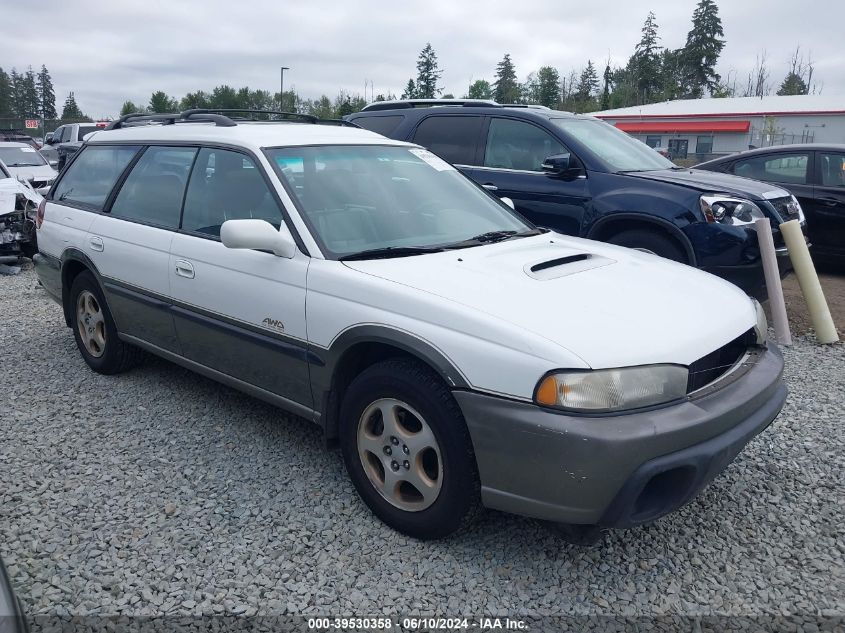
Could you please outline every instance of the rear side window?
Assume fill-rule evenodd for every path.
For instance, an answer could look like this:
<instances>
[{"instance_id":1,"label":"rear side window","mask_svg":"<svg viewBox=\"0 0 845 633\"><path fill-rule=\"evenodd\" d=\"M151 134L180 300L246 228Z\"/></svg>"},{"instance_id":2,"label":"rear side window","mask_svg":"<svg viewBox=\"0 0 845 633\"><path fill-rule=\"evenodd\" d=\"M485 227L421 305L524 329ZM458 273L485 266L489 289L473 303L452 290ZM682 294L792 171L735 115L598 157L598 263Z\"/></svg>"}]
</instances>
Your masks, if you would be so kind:
<instances>
[{"instance_id":1,"label":"rear side window","mask_svg":"<svg viewBox=\"0 0 845 633\"><path fill-rule=\"evenodd\" d=\"M53 200L78 203L95 210L101 210L109 194L123 171L140 149L140 146L87 146L68 168L58 184L53 194Z\"/></svg>"},{"instance_id":2,"label":"rear side window","mask_svg":"<svg viewBox=\"0 0 845 633\"><path fill-rule=\"evenodd\" d=\"M87 134L103 129L93 125L88 126L79 126L77 140L82 141Z\"/></svg>"},{"instance_id":3,"label":"rear side window","mask_svg":"<svg viewBox=\"0 0 845 633\"><path fill-rule=\"evenodd\" d=\"M243 154L227 150L204 148L199 152L191 177L186 196L182 221L182 230L219 237L221 225L228 219L264 219L278 229L282 221L282 213L263 177L260 169L251 158Z\"/></svg>"},{"instance_id":4,"label":"rear side window","mask_svg":"<svg viewBox=\"0 0 845 633\"><path fill-rule=\"evenodd\" d=\"M831 153L820 153L819 156L821 184L825 186L838 187L845 187L845 154Z\"/></svg>"},{"instance_id":5,"label":"rear side window","mask_svg":"<svg viewBox=\"0 0 845 633\"><path fill-rule=\"evenodd\" d=\"M482 118L477 116L430 116L423 120L417 128L414 137L414 142L425 147L443 159L454 164L471 165L475 164L476 151L482 123Z\"/></svg>"},{"instance_id":6,"label":"rear side window","mask_svg":"<svg viewBox=\"0 0 845 633\"><path fill-rule=\"evenodd\" d=\"M197 149L188 147L149 147L138 161L127 178L112 206L110 213L116 217L173 229L178 227L182 201L189 174Z\"/></svg>"},{"instance_id":7,"label":"rear side window","mask_svg":"<svg viewBox=\"0 0 845 633\"><path fill-rule=\"evenodd\" d=\"M782 154L774 157L770 156L757 157L739 161L734 164L734 173L739 176L765 181L792 184L806 184L809 153L797 153L795 154Z\"/></svg>"},{"instance_id":8,"label":"rear side window","mask_svg":"<svg viewBox=\"0 0 845 633\"><path fill-rule=\"evenodd\" d=\"M356 118L353 122L363 128L382 135L390 137L404 119L403 115L393 115L389 116L380 116L362 117Z\"/></svg>"},{"instance_id":9,"label":"rear side window","mask_svg":"<svg viewBox=\"0 0 845 633\"><path fill-rule=\"evenodd\" d=\"M531 171L542 171L542 164L547 157L565 152L563 145L543 129L528 123L511 119L493 118L490 123L484 163L485 167Z\"/></svg>"}]
</instances>

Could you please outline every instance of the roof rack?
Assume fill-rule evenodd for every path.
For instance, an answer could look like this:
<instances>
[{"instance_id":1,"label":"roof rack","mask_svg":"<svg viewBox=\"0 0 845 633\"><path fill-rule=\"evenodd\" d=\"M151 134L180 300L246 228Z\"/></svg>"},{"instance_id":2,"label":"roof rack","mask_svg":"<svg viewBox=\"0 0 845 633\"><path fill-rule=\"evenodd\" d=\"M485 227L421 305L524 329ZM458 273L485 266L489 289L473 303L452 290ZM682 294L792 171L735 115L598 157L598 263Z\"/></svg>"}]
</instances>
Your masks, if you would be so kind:
<instances>
[{"instance_id":1,"label":"roof rack","mask_svg":"<svg viewBox=\"0 0 845 633\"><path fill-rule=\"evenodd\" d=\"M544 110L550 110L550 108L546 106L538 104L524 104L510 103L508 104L502 104L501 103L502 107L519 108L531 109Z\"/></svg>"},{"instance_id":2,"label":"roof rack","mask_svg":"<svg viewBox=\"0 0 845 633\"><path fill-rule=\"evenodd\" d=\"M123 128L129 125L158 122L164 125L192 122L202 122L213 123L220 127L232 127L238 125L237 121L257 121L261 120L254 117L231 117L226 115L237 113L257 115L263 114L278 117L270 121L288 120L316 124L322 124L355 127L361 127L351 122L339 119L324 119L308 114L267 110L237 109L202 109L196 108L177 113L155 114L135 113L124 115L108 124L105 129L110 130Z\"/></svg>"},{"instance_id":3,"label":"roof rack","mask_svg":"<svg viewBox=\"0 0 845 633\"><path fill-rule=\"evenodd\" d=\"M372 111L398 109L422 107L449 106L476 107L504 107L492 100L476 99L406 99L404 100L381 101L371 103L364 107L362 111Z\"/></svg>"}]
</instances>

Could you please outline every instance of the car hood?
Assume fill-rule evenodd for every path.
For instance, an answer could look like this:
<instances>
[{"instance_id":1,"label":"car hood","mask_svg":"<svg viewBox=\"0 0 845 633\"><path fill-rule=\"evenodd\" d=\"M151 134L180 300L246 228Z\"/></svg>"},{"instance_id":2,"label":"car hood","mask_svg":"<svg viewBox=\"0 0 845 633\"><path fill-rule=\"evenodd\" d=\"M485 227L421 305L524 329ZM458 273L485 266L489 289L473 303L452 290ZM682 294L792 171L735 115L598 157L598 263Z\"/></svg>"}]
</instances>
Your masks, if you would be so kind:
<instances>
[{"instance_id":1,"label":"car hood","mask_svg":"<svg viewBox=\"0 0 845 633\"><path fill-rule=\"evenodd\" d=\"M410 257L344 262L352 269L425 292L539 336L578 356L593 369L655 363L690 364L747 331L757 322L753 304L743 292L728 282L690 267L638 251L583 239L549 233L534 237L518 239L480 247Z\"/></svg>"},{"instance_id":2,"label":"car hood","mask_svg":"<svg viewBox=\"0 0 845 633\"><path fill-rule=\"evenodd\" d=\"M679 185L694 189L703 192L726 193L756 200L788 196L788 192L775 185L729 174L693 169L684 170L665 170L631 173L626 174L633 177Z\"/></svg>"},{"instance_id":3,"label":"car hood","mask_svg":"<svg viewBox=\"0 0 845 633\"><path fill-rule=\"evenodd\" d=\"M42 165L40 166L35 166L7 167L10 173L14 176L20 176L25 178L29 181L34 179L37 180L46 180L55 178L58 172L48 165Z\"/></svg>"}]
</instances>

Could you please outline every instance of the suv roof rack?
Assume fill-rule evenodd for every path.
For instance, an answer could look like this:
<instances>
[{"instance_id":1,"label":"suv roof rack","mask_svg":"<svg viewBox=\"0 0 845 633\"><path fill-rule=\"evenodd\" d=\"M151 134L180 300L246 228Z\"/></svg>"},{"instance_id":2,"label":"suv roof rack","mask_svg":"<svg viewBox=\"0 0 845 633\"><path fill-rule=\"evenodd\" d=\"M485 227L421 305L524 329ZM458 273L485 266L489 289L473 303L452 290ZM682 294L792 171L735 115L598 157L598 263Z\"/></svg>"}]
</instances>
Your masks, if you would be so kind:
<instances>
[{"instance_id":1,"label":"suv roof rack","mask_svg":"<svg viewBox=\"0 0 845 633\"><path fill-rule=\"evenodd\" d=\"M510 103L508 104L502 104L501 103L502 107L519 108L531 109L544 110L550 110L550 108L546 106L538 104L524 104Z\"/></svg>"},{"instance_id":2,"label":"suv roof rack","mask_svg":"<svg viewBox=\"0 0 845 633\"><path fill-rule=\"evenodd\" d=\"M308 114L267 110L239 109L216 109L194 108L179 113L157 114L134 113L125 115L110 123L105 129L110 130L123 128L134 124L159 122L163 125L192 122L212 122L221 127L232 127L238 125L237 121L254 121L267 120L254 117L237 116L231 117L226 115L236 113L256 115L262 114L277 117L269 120L277 122L287 120L291 122L303 122L315 124L323 124L354 127L361 127L351 122L338 119L324 119Z\"/></svg>"},{"instance_id":3,"label":"suv roof rack","mask_svg":"<svg viewBox=\"0 0 845 633\"><path fill-rule=\"evenodd\" d=\"M362 111L371 111L425 107L448 106L477 107L504 107L492 100L478 99L406 99L404 100L381 101L371 103L364 107Z\"/></svg>"}]
</instances>

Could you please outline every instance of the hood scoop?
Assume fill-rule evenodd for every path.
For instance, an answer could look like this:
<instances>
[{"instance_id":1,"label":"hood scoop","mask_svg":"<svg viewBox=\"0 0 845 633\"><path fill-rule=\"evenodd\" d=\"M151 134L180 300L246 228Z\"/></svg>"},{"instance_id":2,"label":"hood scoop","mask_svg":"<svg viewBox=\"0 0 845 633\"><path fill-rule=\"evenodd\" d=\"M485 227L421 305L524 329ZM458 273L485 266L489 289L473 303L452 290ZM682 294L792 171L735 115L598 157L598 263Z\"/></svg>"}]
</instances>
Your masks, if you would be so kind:
<instances>
[{"instance_id":1,"label":"hood scoop","mask_svg":"<svg viewBox=\"0 0 845 633\"><path fill-rule=\"evenodd\" d=\"M530 277L542 281L554 279L613 264L616 260L601 256L587 253L579 253L571 255L530 263L524 267L525 273Z\"/></svg>"}]
</instances>

